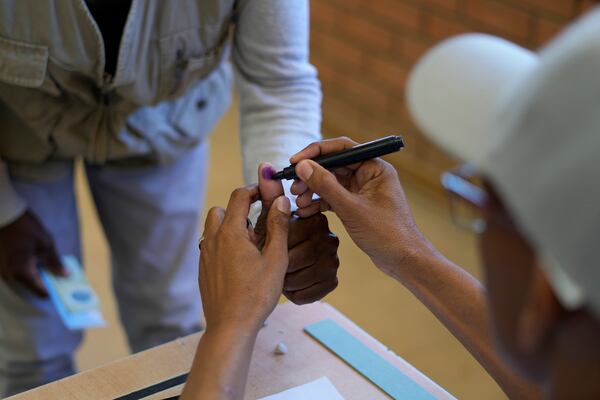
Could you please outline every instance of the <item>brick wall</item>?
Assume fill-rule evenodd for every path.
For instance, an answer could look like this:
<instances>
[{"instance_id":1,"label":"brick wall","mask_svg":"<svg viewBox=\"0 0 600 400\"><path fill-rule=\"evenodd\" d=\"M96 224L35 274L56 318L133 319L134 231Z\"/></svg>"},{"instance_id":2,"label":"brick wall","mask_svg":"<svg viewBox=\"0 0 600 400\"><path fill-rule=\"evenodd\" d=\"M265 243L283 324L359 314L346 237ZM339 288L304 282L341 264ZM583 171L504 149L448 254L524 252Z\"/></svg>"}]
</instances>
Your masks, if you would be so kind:
<instances>
[{"instance_id":1,"label":"brick wall","mask_svg":"<svg viewBox=\"0 0 600 400\"><path fill-rule=\"evenodd\" d=\"M407 147L405 152L389 157L402 173L408 173L438 188L439 172L457 163L426 140L410 120L404 102L404 84L411 66L431 45L448 36L471 31L487 32L501 36L533 49L539 47L554 35L568 22L600 2L596 0L321 0L312 0L311 5L311 59L318 68L324 91L323 114L323 131L326 136L346 135L364 141L385 134L400 132L406 139Z\"/></svg>"}]
</instances>

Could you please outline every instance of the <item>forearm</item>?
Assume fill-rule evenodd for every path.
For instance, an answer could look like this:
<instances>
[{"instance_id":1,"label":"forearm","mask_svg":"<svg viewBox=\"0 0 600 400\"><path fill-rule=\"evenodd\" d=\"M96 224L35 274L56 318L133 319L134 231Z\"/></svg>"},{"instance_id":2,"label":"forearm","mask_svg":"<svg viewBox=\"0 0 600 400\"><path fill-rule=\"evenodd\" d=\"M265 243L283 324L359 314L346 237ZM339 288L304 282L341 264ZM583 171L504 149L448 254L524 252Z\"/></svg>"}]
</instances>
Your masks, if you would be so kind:
<instances>
[{"instance_id":1,"label":"forearm","mask_svg":"<svg viewBox=\"0 0 600 400\"><path fill-rule=\"evenodd\" d=\"M447 259L427 243L421 253L404 260L402 264L390 269L394 278L402 283L429 309L480 363L497 382L511 399L532 399L541 398L541 393L538 387L516 374L501 358L494 346L486 300L485 287L470 274Z\"/></svg>"},{"instance_id":2,"label":"forearm","mask_svg":"<svg viewBox=\"0 0 600 400\"><path fill-rule=\"evenodd\" d=\"M207 330L200 340L190 373L181 398L183 400L208 399L217 399L230 400L243 398L249 365L257 333L256 329L245 329L234 327L229 327L223 329Z\"/></svg>"}]
</instances>

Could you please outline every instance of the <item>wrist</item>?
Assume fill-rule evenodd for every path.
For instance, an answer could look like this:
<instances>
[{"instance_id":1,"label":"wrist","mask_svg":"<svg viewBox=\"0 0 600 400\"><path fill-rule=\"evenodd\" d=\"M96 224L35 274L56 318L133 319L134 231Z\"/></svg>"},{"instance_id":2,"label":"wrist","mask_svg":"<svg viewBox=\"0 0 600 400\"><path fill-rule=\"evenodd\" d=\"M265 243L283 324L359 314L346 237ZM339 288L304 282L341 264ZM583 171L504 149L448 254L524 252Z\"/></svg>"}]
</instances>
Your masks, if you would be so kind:
<instances>
[{"instance_id":1,"label":"wrist","mask_svg":"<svg viewBox=\"0 0 600 400\"><path fill-rule=\"evenodd\" d=\"M427 265L434 262L438 259L441 255L433 245L419 232L407 241L406 236L399 240L392 241L389 243L396 243L391 252L390 256L385 260L380 261L372 260L387 274L397 280L403 281L407 274L421 270L423 265ZM405 245L400 245L404 242L409 244Z\"/></svg>"},{"instance_id":2,"label":"wrist","mask_svg":"<svg viewBox=\"0 0 600 400\"><path fill-rule=\"evenodd\" d=\"M234 336L239 338L244 337L255 337L262 326L262 323L246 320L242 320L228 319L228 320L211 323L207 322L205 333L217 336L231 337Z\"/></svg>"}]
</instances>

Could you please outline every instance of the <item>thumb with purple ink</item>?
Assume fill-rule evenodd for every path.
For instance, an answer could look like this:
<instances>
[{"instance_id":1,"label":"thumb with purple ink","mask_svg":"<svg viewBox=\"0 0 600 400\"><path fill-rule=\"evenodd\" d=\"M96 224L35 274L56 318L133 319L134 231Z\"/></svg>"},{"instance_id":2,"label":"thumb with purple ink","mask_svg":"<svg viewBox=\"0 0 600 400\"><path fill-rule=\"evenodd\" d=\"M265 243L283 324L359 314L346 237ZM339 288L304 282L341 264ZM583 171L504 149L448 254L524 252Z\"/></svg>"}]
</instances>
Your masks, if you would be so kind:
<instances>
[{"instance_id":1,"label":"thumb with purple ink","mask_svg":"<svg viewBox=\"0 0 600 400\"><path fill-rule=\"evenodd\" d=\"M253 241L260 249L264 244L267 233L267 219L271 206L276 199L284 194L283 186L281 181L271 179L272 175L276 172L271 163L263 162L259 165L258 172L258 177L260 198L262 205L262 209L254 229Z\"/></svg>"}]
</instances>

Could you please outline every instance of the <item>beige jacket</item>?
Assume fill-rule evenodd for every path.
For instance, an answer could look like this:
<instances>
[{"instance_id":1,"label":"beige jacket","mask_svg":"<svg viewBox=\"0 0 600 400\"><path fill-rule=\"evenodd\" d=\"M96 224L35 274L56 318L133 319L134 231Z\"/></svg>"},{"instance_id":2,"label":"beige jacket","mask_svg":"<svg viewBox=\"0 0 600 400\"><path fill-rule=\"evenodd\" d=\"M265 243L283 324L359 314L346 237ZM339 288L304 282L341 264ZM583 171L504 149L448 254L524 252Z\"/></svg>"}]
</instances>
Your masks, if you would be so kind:
<instances>
[{"instance_id":1,"label":"beige jacket","mask_svg":"<svg viewBox=\"0 0 600 400\"><path fill-rule=\"evenodd\" d=\"M247 180L254 180L256 164L264 158L282 167L290 153L319 137L321 94L315 70L308 62L308 8L306 0L133 0L121 41L115 76L104 75L104 48L101 34L83 0L3 0L0 4L0 226L16 218L27 207L11 187L10 174L27 175L27 165L81 157L90 163L133 162L167 163L205 137L230 103L232 76L229 54L238 77L241 108L241 134Z\"/></svg>"}]
</instances>

